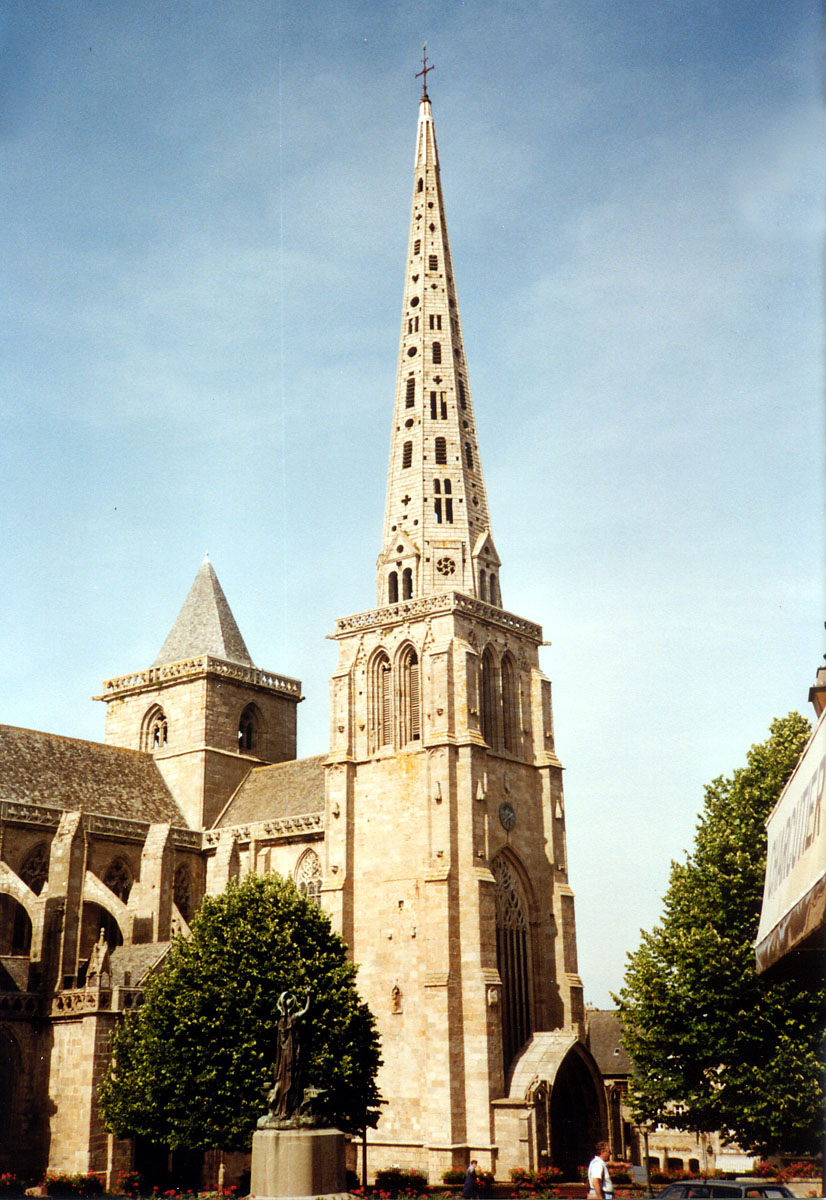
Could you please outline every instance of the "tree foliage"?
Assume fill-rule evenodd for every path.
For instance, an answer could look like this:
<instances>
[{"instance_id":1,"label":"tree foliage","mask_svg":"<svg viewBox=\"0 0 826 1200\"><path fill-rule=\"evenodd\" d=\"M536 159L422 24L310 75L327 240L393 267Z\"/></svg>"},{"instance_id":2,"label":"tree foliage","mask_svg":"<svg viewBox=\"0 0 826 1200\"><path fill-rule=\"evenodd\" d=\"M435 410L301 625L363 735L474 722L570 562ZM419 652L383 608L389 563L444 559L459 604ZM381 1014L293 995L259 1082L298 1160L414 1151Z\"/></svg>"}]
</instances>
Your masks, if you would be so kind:
<instances>
[{"instance_id":1,"label":"tree foliage","mask_svg":"<svg viewBox=\"0 0 826 1200\"><path fill-rule=\"evenodd\" d=\"M765 821L805 747L811 727L797 712L773 721L767 741L750 749L745 767L708 784L692 852L684 862L673 863L661 923L643 936L638 950L629 956L623 987L618 996L624 1043L633 1062L631 1091L636 1117L690 1130L724 1132L750 1151L818 1152L823 1130L822 1050L826 1016L826 991L805 981L756 975L753 946L760 914L766 857Z\"/></svg>"},{"instance_id":2,"label":"tree foliage","mask_svg":"<svg viewBox=\"0 0 826 1200\"><path fill-rule=\"evenodd\" d=\"M306 1065L306 1083L325 1090L317 1108L330 1124L351 1132L376 1123L380 1098L374 1082L381 1061L374 1019L355 989L356 968L347 961L344 943L330 928L329 918L288 880L250 875L217 897L207 897L194 920L190 938L176 938L162 968L148 981L143 1006L134 1014L127 1014L114 1035L112 1061L98 1094L105 1122L119 1136L142 1136L175 1149L248 1149L257 1119L266 1109L265 1095L271 1080L277 1021L276 1000L285 989L310 998L310 1009L302 1024L302 1048Z\"/></svg>"}]
</instances>

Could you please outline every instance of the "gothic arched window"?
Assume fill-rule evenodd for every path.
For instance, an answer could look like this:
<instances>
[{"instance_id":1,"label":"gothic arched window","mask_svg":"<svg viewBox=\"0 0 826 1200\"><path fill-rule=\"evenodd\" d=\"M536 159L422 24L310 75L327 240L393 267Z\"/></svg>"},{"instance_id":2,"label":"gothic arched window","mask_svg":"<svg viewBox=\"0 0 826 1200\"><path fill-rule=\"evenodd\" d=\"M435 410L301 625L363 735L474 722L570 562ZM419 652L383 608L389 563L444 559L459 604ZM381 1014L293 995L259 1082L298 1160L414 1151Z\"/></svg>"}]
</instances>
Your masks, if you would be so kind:
<instances>
[{"instance_id":1,"label":"gothic arched window","mask_svg":"<svg viewBox=\"0 0 826 1200\"><path fill-rule=\"evenodd\" d=\"M301 894L318 904L320 900L322 877L321 863L319 857L313 849L307 849L300 857L296 866L294 874L294 880Z\"/></svg>"},{"instance_id":2,"label":"gothic arched window","mask_svg":"<svg viewBox=\"0 0 826 1200\"><path fill-rule=\"evenodd\" d=\"M505 855L499 855L492 861L491 868L496 882L495 907L497 966L502 983L503 1064L506 1073L514 1057L533 1033L532 1018L529 933L525 895L515 868Z\"/></svg>"},{"instance_id":3,"label":"gothic arched window","mask_svg":"<svg viewBox=\"0 0 826 1200\"><path fill-rule=\"evenodd\" d=\"M392 675L390 662L386 653L380 651L373 660L370 675L370 733L371 749L375 751L392 744Z\"/></svg>"},{"instance_id":4,"label":"gothic arched window","mask_svg":"<svg viewBox=\"0 0 826 1200\"><path fill-rule=\"evenodd\" d=\"M48 878L49 862L49 854L45 843L41 843L28 853L22 864L19 874L24 883L36 894L40 894Z\"/></svg>"},{"instance_id":5,"label":"gothic arched window","mask_svg":"<svg viewBox=\"0 0 826 1200\"><path fill-rule=\"evenodd\" d=\"M238 734L238 748L240 752L249 752L257 749L260 738L261 723L259 710L255 704L249 704L244 708L239 719Z\"/></svg>"},{"instance_id":6,"label":"gothic arched window","mask_svg":"<svg viewBox=\"0 0 826 1200\"><path fill-rule=\"evenodd\" d=\"M168 744L168 726L167 719L162 708L157 705L153 705L144 716L141 741L141 749L151 751L162 749Z\"/></svg>"},{"instance_id":7,"label":"gothic arched window","mask_svg":"<svg viewBox=\"0 0 826 1200\"><path fill-rule=\"evenodd\" d=\"M132 887L133 879L132 872L122 857L116 857L110 864L103 878L104 883L122 902L126 903Z\"/></svg>"},{"instance_id":8,"label":"gothic arched window","mask_svg":"<svg viewBox=\"0 0 826 1200\"><path fill-rule=\"evenodd\" d=\"M432 362L435 364L441 364L442 360L442 350L441 343L437 342L432 342Z\"/></svg>"},{"instance_id":9,"label":"gothic arched window","mask_svg":"<svg viewBox=\"0 0 826 1200\"><path fill-rule=\"evenodd\" d=\"M500 671L501 681L502 721L503 745L505 750L512 753L516 751L517 747L518 713L518 700L515 671L513 661L510 655L506 654L502 660Z\"/></svg>"},{"instance_id":10,"label":"gothic arched window","mask_svg":"<svg viewBox=\"0 0 826 1200\"><path fill-rule=\"evenodd\" d=\"M407 568L403 569L402 584L402 596L403 600L411 599L413 595L413 575L412 568Z\"/></svg>"},{"instance_id":11,"label":"gothic arched window","mask_svg":"<svg viewBox=\"0 0 826 1200\"><path fill-rule=\"evenodd\" d=\"M413 646L406 646L399 658L400 733L400 743L404 745L412 741L421 740L421 708L420 667L418 657Z\"/></svg>"},{"instance_id":12,"label":"gothic arched window","mask_svg":"<svg viewBox=\"0 0 826 1200\"><path fill-rule=\"evenodd\" d=\"M398 600L398 576L396 571L389 572L388 583L388 602L392 604L396 603Z\"/></svg>"},{"instance_id":13,"label":"gothic arched window","mask_svg":"<svg viewBox=\"0 0 826 1200\"><path fill-rule=\"evenodd\" d=\"M497 692L496 665L492 652L489 647L483 652L480 669L480 693L481 727L482 734L491 749L498 749Z\"/></svg>"}]
</instances>

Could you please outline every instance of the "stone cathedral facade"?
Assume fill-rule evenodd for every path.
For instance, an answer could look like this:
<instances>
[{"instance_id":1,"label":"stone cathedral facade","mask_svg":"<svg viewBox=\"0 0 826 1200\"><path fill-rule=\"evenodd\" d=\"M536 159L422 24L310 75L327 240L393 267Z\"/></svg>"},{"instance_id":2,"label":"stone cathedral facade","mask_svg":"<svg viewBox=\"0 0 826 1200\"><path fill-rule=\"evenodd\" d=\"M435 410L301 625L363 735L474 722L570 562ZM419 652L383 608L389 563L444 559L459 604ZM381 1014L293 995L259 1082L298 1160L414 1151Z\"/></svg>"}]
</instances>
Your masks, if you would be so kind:
<instances>
[{"instance_id":1,"label":"stone cathedral facade","mask_svg":"<svg viewBox=\"0 0 826 1200\"><path fill-rule=\"evenodd\" d=\"M506 1178L510 1167L553 1163L575 1171L606 1126L604 1090L586 1045L582 986L577 971L573 895L567 877L562 768L554 747L550 683L539 667L540 626L504 609L477 437L446 223L431 105L425 93L420 106L383 538L378 557L376 607L336 621L339 660L331 682L330 751L311 758L295 759L299 681L254 666L211 564L206 559L153 666L104 682L105 745L0 726L0 1170L109 1171L139 1161L146 1149L114 1141L102 1126L94 1099L115 1021L140 1000L144 978L161 964L174 933L185 933L202 897L248 871L286 874L329 913L359 965L359 989L378 1019L384 1062L379 1082L387 1102L368 1143L368 1168L396 1164L423 1168L433 1181L472 1158Z\"/></svg>"}]
</instances>

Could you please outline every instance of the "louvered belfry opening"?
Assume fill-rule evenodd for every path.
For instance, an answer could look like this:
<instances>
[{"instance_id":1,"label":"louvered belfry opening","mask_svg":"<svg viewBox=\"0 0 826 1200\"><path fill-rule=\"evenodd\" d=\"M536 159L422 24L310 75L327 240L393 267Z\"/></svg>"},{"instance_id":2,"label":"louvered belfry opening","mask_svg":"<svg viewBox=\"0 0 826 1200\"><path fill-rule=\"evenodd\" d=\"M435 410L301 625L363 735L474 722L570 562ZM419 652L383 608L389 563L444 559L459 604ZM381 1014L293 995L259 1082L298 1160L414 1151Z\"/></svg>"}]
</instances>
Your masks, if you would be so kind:
<instances>
[{"instance_id":1,"label":"louvered belfry opening","mask_svg":"<svg viewBox=\"0 0 826 1200\"><path fill-rule=\"evenodd\" d=\"M370 673L370 734L371 748L374 752L392 744L392 674L390 661L386 653L380 652L373 660Z\"/></svg>"},{"instance_id":2,"label":"louvered belfry opening","mask_svg":"<svg viewBox=\"0 0 826 1200\"><path fill-rule=\"evenodd\" d=\"M399 659L399 691L401 722L400 739L402 745L421 738L420 668L417 654L412 646L408 646Z\"/></svg>"},{"instance_id":3,"label":"louvered belfry opening","mask_svg":"<svg viewBox=\"0 0 826 1200\"><path fill-rule=\"evenodd\" d=\"M529 935L525 901L515 871L505 857L500 855L491 864L496 883L495 904L496 922L497 966L502 983L503 1064L506 1074L517 1053L528 1040L533 1032L531 1012L529 954Z\"/></svg>"}]
</instances>

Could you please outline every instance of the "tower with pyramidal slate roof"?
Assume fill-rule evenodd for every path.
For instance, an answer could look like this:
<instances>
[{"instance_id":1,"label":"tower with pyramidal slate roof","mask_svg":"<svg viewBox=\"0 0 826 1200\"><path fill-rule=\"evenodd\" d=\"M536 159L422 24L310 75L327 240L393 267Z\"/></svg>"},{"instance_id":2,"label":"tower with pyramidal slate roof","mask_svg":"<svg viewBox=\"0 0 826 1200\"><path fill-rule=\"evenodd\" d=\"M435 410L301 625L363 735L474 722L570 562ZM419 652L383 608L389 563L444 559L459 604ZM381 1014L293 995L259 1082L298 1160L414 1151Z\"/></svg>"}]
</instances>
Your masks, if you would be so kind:
<instances>
[{"instance_id":1,"label":"tower with pyramidal slate roof","mask_svg":"<svg viewBox=\"0 0 826 1200\"><path fill-rule=\"evenodd\" d=\"M504 609L486 496L445 215L431 103L425 89L420 106L382 546L377 563L377 608L336 621L339 661L331 683L331 753L328 761L324 899L359 965L359 986L379 1022L385 1064L379 1081L387 1102L367 1156L372 1167L395 1164L425 1167L432 1181L475 1156L483 1167L533 1166L525 1157L585 1162L600 1123L599 1075L585 1047L582 987L577 971L573 895L567 877L562 767L555 753L550 684L538 664L541 627ZM555 1078L558 1115L551 1135L550 1099Z\"/></svg>"},{"instance_id":2,"label":"tower with pyramidal slate roof","mask_svg":"<svg viewBox=\"0 0 826 1200\"><path fill-rule=\"evenodd\" d=\"M302 697L300 681L255 667L209 558L205 556L183 605L155 661L149 669L105 681L101 698L106 704L106 743L151 752L163 777L194 829L209 827L251 767L296 758L296 707Z\"/></svg>"}]
</instances>

